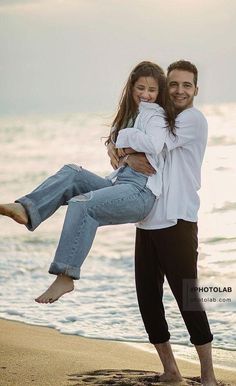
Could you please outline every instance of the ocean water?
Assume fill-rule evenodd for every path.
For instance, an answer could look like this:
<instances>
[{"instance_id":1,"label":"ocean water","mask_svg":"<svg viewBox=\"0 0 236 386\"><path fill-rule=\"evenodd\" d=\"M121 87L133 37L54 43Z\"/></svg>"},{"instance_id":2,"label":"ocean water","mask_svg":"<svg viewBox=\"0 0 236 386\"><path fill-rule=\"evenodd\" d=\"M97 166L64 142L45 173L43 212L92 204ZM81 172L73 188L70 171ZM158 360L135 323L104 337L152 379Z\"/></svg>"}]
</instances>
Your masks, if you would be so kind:
<instances>
[{"instance_id":1,"label":"ocean water","mask_svg":"<svg viewBox=\"0 0 236 386\"><path fill-rule=\"evenodd\" d=\"M54 278L46 272L53 257L63 223L66 208L61 208L51 218L32 233L22 226L5 217L0 216L0 317L27 323L51 327L63 333L83 336L132 342L147 342L147 337L139 313L135 291L133 258L135 229L133 225L111 226L100 228L93 246L83 266L81 278L72 294L68 294L52 305L40 305L34 302L34 298L47 288ZM209 294L204 293L209 319L214 336L214 347L221 349L236 350L236 301L235 297L236 265L236 104L226 104L200 107L207 117L209 125L209 140L203 167L201 197L201 208L199 214L199 272L204 286L226 288L231 287L235 290L231 293L223 291L215 304L209 300ZM41 116L0 118L0 202L10 202L30 191L45 178L67 163L77 163L103 176L107 175L111 169L102 137L107 135L112 117L106 114L77 114L79 115ZM183 347L189 346L189 338L172 294L166 284L164 299L172 342Z\"/></svg>"}]
</instances>

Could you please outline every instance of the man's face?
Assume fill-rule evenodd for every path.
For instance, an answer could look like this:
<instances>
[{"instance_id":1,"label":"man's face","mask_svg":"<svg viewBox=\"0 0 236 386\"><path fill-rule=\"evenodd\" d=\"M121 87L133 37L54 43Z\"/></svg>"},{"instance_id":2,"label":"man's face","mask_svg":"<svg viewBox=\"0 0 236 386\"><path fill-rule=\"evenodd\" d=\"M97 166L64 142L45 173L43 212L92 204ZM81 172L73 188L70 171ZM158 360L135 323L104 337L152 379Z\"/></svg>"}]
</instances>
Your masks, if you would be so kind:
<instances>
[{"instance_id":1,"label":"man's face","mask_svg":"<svg viewBox=\"0 0 236 386\"><path fill-rule=\"evenodd\" d=\"M175 69L170 72L167 78L168 89L170 97L174 105L177 112L180 112L184 110L193 106L193 101L198 92L198 87L195 86L194 81L194 74L188 71L180 70Z\"/></svg>"}]
</instances>

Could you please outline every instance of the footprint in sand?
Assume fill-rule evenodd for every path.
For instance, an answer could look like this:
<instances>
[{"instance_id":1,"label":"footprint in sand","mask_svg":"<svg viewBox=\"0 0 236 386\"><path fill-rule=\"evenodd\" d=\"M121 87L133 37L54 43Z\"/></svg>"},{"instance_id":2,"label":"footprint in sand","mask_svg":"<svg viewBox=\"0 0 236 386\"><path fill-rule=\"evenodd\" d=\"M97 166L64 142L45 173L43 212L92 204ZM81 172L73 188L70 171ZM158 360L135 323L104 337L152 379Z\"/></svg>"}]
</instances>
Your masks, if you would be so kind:
<instances>
[{"instance_id":1,"label":"footprint in sand","mask_svg":"<svg viewBox=\"0 0 236 386\"><path fill-rule=\"evenodd\" d=\"M73 386L90 386L94 385L101 386L111 385L116 386L167 386L167 383L160 382L159 379L160 374L154 372L137 370L131 370L127 369L123 370L116 370L99 370L83 374L71 374L69 379L72 383ZM201 386L200 377L192 377L190 378L186 378L181 382L175 384L175 386ZM221 382L220 381L219 386L228 386Z\"/></svg>"}]
</instances>

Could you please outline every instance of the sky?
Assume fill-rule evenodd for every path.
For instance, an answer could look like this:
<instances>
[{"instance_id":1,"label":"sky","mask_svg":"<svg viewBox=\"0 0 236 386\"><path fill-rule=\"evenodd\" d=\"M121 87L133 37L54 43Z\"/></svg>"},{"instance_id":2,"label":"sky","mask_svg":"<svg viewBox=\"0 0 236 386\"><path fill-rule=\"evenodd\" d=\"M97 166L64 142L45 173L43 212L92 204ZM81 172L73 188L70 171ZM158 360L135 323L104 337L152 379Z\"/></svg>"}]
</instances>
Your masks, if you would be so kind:
<instances>
[{"instance_id":1,"label":"sky","mask_svg":"<svg viewBox=\"0 0 236 386\"><path fill-rule=\"evenodd\" d=\"M236 0L63 0L0 0L0 115L10 115L38 113L47 114L74 112L115 111L123 87L130 72L137 63L143 60L152 60L165 69L172 62L178 59L187 59L196 64L199 70L199 84L200 88L197 103L208 104L236 102L235 89L236 47Z\"/></svg>"}]
</instances>

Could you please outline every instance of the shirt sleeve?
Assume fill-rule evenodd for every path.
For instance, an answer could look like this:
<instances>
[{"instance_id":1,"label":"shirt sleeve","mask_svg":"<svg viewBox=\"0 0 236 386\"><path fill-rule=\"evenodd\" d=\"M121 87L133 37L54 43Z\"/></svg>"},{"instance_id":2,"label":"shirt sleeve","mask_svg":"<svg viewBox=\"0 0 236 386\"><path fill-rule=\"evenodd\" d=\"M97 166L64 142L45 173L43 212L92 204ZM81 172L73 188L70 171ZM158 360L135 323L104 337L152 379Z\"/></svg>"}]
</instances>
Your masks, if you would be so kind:
<instances>
[{"instance_id":1,"label":"shirt sleeve","mask_svg":"<svg viewBox=\"0 0 236 386\"><path fill-rule=\"evenodd\" d=\"M127 128L120 131L118 135L116 143L116 147L121 148L130 147L139 152L143 152L147 154L160 154L164 146L166 137L168 133L167 125L163 116L159 115L152 115L148 120L144 118L140 117L140 123L141 130L133 128Z\"/></svg>"},{"instance_id":2,"label":"shirt sleeve","mask_svg":"<svg viewBox=\"0 0 236 386\"><path fill-rule=\"evenodd\" d=\"M161 115L154 115L147 119L145 117L140 119L140 124L141 130L132 128L128 128L120 131L116 143L116 147L121 148L130 147L139 152L144 152L148 154L160 154L166 144L168 150L170 151L179 147L187 147L193 143L200 142L205 144L207 139L207 122L203 115L198 110L188 109L182 112L176 117L175 130L176 135L171 134L164 119Z\"/></svg>"},{"instance_id":3,"label":"shirt sleeve","mask_svg":"<svg viewBox=\"0 0 236 386\"><path fill-rule=\"evenodd\" d=\"M175 130L176 136L169 134L166 138L166 144L169 151L175 148L180 147L188 147L189 144L199 142L205 143L207 139L207 122L203 115L197 110L188 109L185 110L177 116L175 124Z\"/></svg>"}]
</instances>

